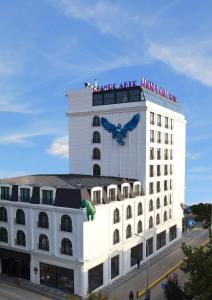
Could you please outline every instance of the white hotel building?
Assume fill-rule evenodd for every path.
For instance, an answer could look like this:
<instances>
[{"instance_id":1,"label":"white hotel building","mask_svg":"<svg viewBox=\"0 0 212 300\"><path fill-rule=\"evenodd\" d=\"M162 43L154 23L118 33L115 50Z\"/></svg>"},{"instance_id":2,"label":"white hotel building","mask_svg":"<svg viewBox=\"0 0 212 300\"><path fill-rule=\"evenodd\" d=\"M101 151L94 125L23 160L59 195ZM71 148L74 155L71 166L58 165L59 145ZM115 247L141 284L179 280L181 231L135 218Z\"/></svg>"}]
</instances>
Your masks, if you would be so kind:
<instances>
[{"instance_id":1,"label":"white hotel building","mask_svg":"<svg viewBox=\"0 0 212 300\"><path fill-rule=\"evenodd\" d=\"M85 297L89 289L95 291L109 284L135 267L137 260L145 261L148 254L146 244L148 243L149 255L153 255L181 236L183 212L181 205L184 201L185 147L185 119L180 110L178 103L161 96L141 86L126 86L122 88L94 92L89 88L67 94L69 105L67 116L69 121L70 175L34 175L0 180L0 271L9 275L19 276L35 282L62 289L70 288L73 293ZM125 145L120 145L101 124L102 116L115 125L128 123L136 113L141 115L136 128L129 132L124 139ZM96 207L95 219L88 221L86 211L81 206L81 202L86 199Z\"/></svg>"}]
</instances>

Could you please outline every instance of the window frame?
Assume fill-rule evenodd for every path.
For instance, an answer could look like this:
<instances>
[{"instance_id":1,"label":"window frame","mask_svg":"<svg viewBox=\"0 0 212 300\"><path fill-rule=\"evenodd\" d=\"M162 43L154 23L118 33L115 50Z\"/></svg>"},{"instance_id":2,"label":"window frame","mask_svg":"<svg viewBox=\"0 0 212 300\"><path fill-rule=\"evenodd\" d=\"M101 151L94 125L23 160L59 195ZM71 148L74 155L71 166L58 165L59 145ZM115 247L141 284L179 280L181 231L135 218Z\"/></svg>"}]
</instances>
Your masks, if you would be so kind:
<instances>
[{"instance_id":1,"label":"window frame","mask_svg":"<svg viewBox=\"0 0 212 300\"><path fill-rule=\"evenodd\" d=\"M22 185L18 186L18 202L28 203L30 202L32 197L33 187L28 185ZM30 190L30 194L29 192L30 196L29 201L22 201L21 198L21 189L28 189Z\"/></svg>"},{"instance_id":2,"label":"window frame","mask_svg":"<svg viewBox=\"0 0 212 300\"><path fill-rule=\"evenodd\" d=\"M12 185L8 184L0 184L0 199L6 201L10 201L10 200L12 193ZM3 199L2 196L2 188L9 188L9 199Z\"/></svg>"},{"instance_id":3,"label":"window frame","mask_svg":"<svg viewBox=\"0 0 212 300\"><path fill-rule=\"evenodd\" d=\"M110 202L118 201L117 200L117 186L115 185L109 185L107 188L107 196ZM110 195L110 190L111 190L114 189L115 191L115 200L111 200Z\"/></svg>"},{"instance_id":4,"label":"window frame","mask_svg":"<svg viewBox=\"0 0 212 300\"><path fill-rule=\"evenodd\" d=\"M54 205L55 200L56 196L56 189L50 186L43 186L41 187L40 188L40 204L45 205ZM45 203L43 203L43 191L52 191L53 193L52 198L52 202L51 204Z\"/></svg>"},{"instance_id":5,"label":"window frame","mask_svg":"<svg viewBox=\"0 0 212 300\"><path fill-rule=\"evenodd\" d=\"M93 203L94 207L96 205L101 205L102 203L103 192L101 187L95 187L91 189L91 199ZM94 193L97 193L95 192L100 192L100 203L95 203L94 198Z\"/></svg>"}]
</instances>

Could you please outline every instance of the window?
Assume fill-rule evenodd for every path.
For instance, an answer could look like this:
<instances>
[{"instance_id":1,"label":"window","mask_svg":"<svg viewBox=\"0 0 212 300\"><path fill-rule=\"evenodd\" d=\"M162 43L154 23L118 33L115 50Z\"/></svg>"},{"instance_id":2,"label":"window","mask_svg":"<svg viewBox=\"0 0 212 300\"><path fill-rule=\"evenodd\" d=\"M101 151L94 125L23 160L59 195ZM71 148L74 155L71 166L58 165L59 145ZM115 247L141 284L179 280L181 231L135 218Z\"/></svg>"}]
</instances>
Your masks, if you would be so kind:
<instances>
[{"instance_id":1,"label":"window","mask_svg":"<svg viewBox=\"0 0 212 300\"><path fill-rule=\"evenodd\" d=\"M101 174L101 169L99 165L97 164L96 163L93 167L93 176L100 176Z\"/></svg>"},{"instance_id":2,"label":"window","mask_svg":"<svg viewBox=\"0 0 212 300\"><path fill-rule=\"evenodd\" d=\"M149 229L153 228L153 218L154 217L150 216L149 221Z\"/></svg>"},{"instance_id":3,"label":"window","mask_svg":"<svg viewBox=\"0 0 212 300\"><path fill-rule=\"evenodd\" d=\"M173 188L173 180L170 180L170 190L174 189Z\"/></svg>"},{"instance_id":4,"label":"window","mask_svg":"<svg viewBox=\"0 0 212 300\"><path fill-rule=\"evenodd\" d=\"M166 179L164 182L164 191L167 191L168 189L168 181Z\"/></svg>"},{"instance_id":5,"label":"window","mask_svg":"<svg viewBox=\"0 0 212 300\"><path fill-rule=\"evenodd\" d=\"M23 202L30 202L30 188L20 188L20 201Z\"/></svg>"},{"instance_id":6,"label":"window","mask_svg":"<svg viewBox=\"0 0 212 300\"><path fill-rule=\"evenodd\" d=\"M53 204L53 190L42 190L42 204L51 205Z\"/></svg>"},{"instance_id":7,"label":"window","mask_svg":"<svg viewBox=\"0 0 212 300\"><path fill-rule=\"evenodd\" d=\"M5 207L0 207L0 221L5 222L7 222L8 218L7 217L7 211Z\"/></svg>"},{"instance_id":8,"label":"window","mask_svg":"<svg viewBox=\"0 0 212 300\"><path fill-rule=\"evenodd\" d=\"M116 188L110 188L109 191L109 200L112 201L116 201Z\"/></svg>"},{"instance_id":9,"label":"window","mask_svg":"<svg viewBox=\"0 0 212 300\"><path fill-rule=\"evenodd\" d=\"M170 175L174 174L173 173L173 165L170 165Z\"/></svg>"},{"instance_id":10,"label":"window","mask_svg":"<svg viewBox=\"0 0 212 300\"><path fill-rule=\"evenodd\" d=\"M96 160L100 160L101 158L101 153L99 148L94 148L93 151L93 159Z\"/></svg>"},{"instance_id":11,"label":"window","mask_svg":"<svg viewBox=\"0 0 212 300\"><path fill-rule=\"evenodd\" d=\"M138 235L140 232L141 234L143 230L142 226L142 222L141 219L138 223L137 227L137 231Z\"/></svg>"},{"instance_id":12,"label":"window","mask_svg":"<svg viewBox=\"0 0 212 300\"><path fill-rule=\"evenodd\" d=\"M128 225L126 229L126 239L130 238L132 236L131 225Z\"/></svg>"},{"instance_id":13,"label":"window","mask_svg":"<svg viewBox=\"0 0 212 300\"><path fill-rule=\"evenodd\" d=\"M160 223L160 215L158 213L156 216L156 225L159 225Z\"/></svg>"},{"instance_id":14,"label":"window","mask_svg":"<svg viewBox=\"0 0 212 300\"><path fill-rule=\"evenodd\" d=\"M150 142L154 142L154 131L152 130L150 130Z\"/></svg>"},{"instance_id":15,"label":"window","mask_svg":"<svg viewBox=\"0 0 212 300\"><path fill-rule=\"evenodd\" d=\"M113 223L115 224L120 222L120 214L118 209L117 207L114 211L113 216Z\"/></svg>"},{"instance_id":16,"label":"window","mask_svg":"<svg viewBox=\"0 0 212 300\"><path fill-rule=\"evenodd\" d=\"M142 205L141 201L138 205L138 209L137 212L138 216L143 214Z\"/></svg>"},{"instance_id":17,"label":"window","mask_svg":"<svg viewBox=\"0 0 212 300\"><path fill-rule=\"evenodd\" d=\"M166 212L165 210L164 215L163 221L166 222L167 220L167 210Z\"/></svg>"},{"instance_id":18,"label":"window","mask_svg":"<svg viewBox=\"0 0 212 300\"><path fill-rule=\"evenodd\" d=\"M103 94L95 93L97 94L93 94L93 104L94 106L103 105Z\"/></svg>"},{"instance_id":19,"label":"window","mask_svg":"<svg viewBox=\"0 0 212 300\"><path fill-rule=\"evenodd\" d=\"M99 116L95 116L94 115L92 124L95 128L96 127L100 126L100 117Z\"/></svg>"},{"instance_id":20,"label":"window","mask_svg":"<svg viewBox=\"0 0 212 300\"><path fill-rule=\"evenodd\" d=\"M63 254L72 256L73 255L72 242L67 238L63 238L61 244L61 254Z\"/></svg>"},{"instance_id":21,"label":"window","mask_svg":"<svg viewBox=\"0 0 212 300\"><path fill-rule=\"evenodd\" d=\"M152 198L149 202L149 212L153 211L153 201Z\"/></svg>"},{"instance_id":22,"label":"window","mask_svg":"<svg viewBox=\"0 0 212 300\"><path fill-rule=\"evenodd\" d=\"M154 148L150 148L150 160L154 160Z\"/></svg>"},{"instance_id":23,"label":"window","mask_svg":"<svg viewBox=\"0 0 212 300\"><path fill-rule=\"evenodd\" d=\"M125 199L129 198L129 187L127 186L123 186L122 190L123 196L124 200Z\"/></svg>"},{"instance_id":24,"label":"window","mask_svg":"<svg viewBox=\"0 0 212 300\"><path fill-rule=\"evenodd\" d=\"M10 188L8 187L1 187L1 199L4 200L10 200Z\"/></svg>"},{"instance_id":25,"label":"window","mask_svg":"<svg viewBox=\"0 0 212 300\"><path fill-rule=\"evenodd\" d=\"M119 231L120 230L116 229L113 234L113 244L116 244L120 242Z\"/></svg>"},{"instance_id":26,"label":"window","mask_svg":"<svg viewBox=\"0 0 212 300\"><path fill-rule=\"evenodd\" d=\"M101 204L101 190L96 190L98 191L93 191L93 204L96 205Z\"/></svg>"},{"instance_id":27,"label":"window","mask_svg":"<svg viewBox=\"0 0 212 300\"><path fill-rule=\"evenodd\" d=\"M168 204L167 200L167 196L164 196L164 206L167 206Z\"/></svg>"},{"instance_id":28,"label":"window","mask_svg":"<svg viewBox=\"0 0 212 300\"><path fill-rule=\"evenodd\" d=\"M16 239L16 244L22 246L26 246L26 241L25 234L22 230L18 230L17 232Z\"/></svg>"},{"instance_id":29,"label":"window","mask_svg":"<svg viewBox=\"0 0 212 300\"><path fill-rule=\"evenodd\" d=\"M164 165L164 175L167 176L168 174L168 165Z\"/></svg>"},{"instance_id":30,"label":"window","mask_svg":"<svg viewBox=\"0 0 212 300\"><path fill-rule=\"evenodd\" d=\"M96 130L93 134L93 143L100 143L101 142L100 133L97 131Z\"/></svg>"},{"instance_id":31,"label":"window","mask_svg":"<svg viewBox=\"0 0 212 300\"><path fill-rule=\"evenodd\" d=\"M49 222L47 214L44 212L40 212L38 218L38 227L45 228L49 228Z\"/></svg>"},{"instance_id":32,"label":"window","mask_svg":"<svg viewBox=\"0 0 212 300\"><path fill-rule=\"evenodd\" d=\"M131 248L131 252L130 259L131 257L130 261L131 259L130 265L131 267L137 264L138 259L140 263L143 259L143 243L141 243Z\"/></svg>"},{"instance_id":33,"label":"window","mask_svg":"<svg viewBox=\"0 0 212 300\"><path fill-rule=\"evenodd\" d=\"M159 147L157 150L157 160L161 160L161 149Z\"/></svg>"},{"instance_id":34,"label":"window","mask_svg":"<svg viewBox=\"0 0 212 300\"><path fill-rule=\"evenodd\" d=\"M132 209L130 205L127 206L126 215L126 219L128 219L132 218Z\"/></svg>"},{"instance_id":35,"label":"window","mask_svg":"<svg viewBox=\"0 0 212 300\"><path fill-rule=\"evenodd\" d=\"M23 210L22 209L18 209L16 212L16 224L26 225L25 224L25 214Z\"/></svg>"},{"instance_id":36,"label":"window","mask_svg":"<svg viewBox=\"0 0 212 300\"><path fill-rule=\"evenodd\" d=\"M2 242L6 242L7 244L8 240L8 233L6 228L2 227L0 227L0 241Z\"/></svg>"},{"instance_id":37,"label":"window","mask_svg":"<svg viewBox=\"0 0 212 300\"><path fill-rule=\"evenodd\" d=\"M161 166L159 165L157 165L157 176L161 176Z\"/></svg>"},{"instance_id":38,"label":"window","mask_svg":"<svg viewBox=\"0 0 212 300\"><path fill-rule=\"evenodd\" d=\"M170 150L170 160L173 160L173 150Z\"/></svg>"},{"instance_id":39,"label":"window","mask_svg":"<svg viewBox=\"0 0 212 300\"><path fill-rule=\"evenodd\" d=\"M172 202L172 195L170 193L169 200L169 204L173 203Z\"/></svg>"},{"instance_id":40,"label":"window","mask_svg":"<svg viewBox=\"0 0 212 300\"><path fill-rule=\"evenodd\" d=\"M134 196L137 197L140 195L140 185L139 184L135 184L133 187Z\"/></svg>"},{"instance_id":41,"label":"window","mask_svg":"<svg viewBox=\"0 0 212 300\"><path fill-rule=\"evenodd\" d=\"M47 236L43 234L42 233L39 237L39 243L38 248L42 250L49 251L49 241Z\"/></svg>"},{"instance_id":42,"label":"window","mask_svg":"<svg viewBox=\"0 0 212 300\"><path fill-rule=\"evenodd\" d=\"M146 241L146 257L152 254L153 252L153 238L154 237L150 238Z\"/></svg>"},{"instance_id":43,"label":"window","mask_svg":"<svg viewBox=\"0 0 212 300\"><path fill-rule=\"evenodd\" d=\"M168 144L168 133L165 133L164 136L164 143L167 144Z\"/></svg>"},{"instance_id":44,"label":"window","mask_svg":"<svg viewBox=\"0 0 212 300\"><path fill-rule=\"evenodd\" d=\"M169 129L168 128L169 126L168 122L169 124L168 120L168 117L165 117L165 128Z\"/></svg>"},{"instance_id":45,"label":"window","mask_svg":"<svg viewBox=\"0 0 212 300\"><path fill-rule=\"evenodd\" d=\"M150 166L149 171L149 176L152 177L154 176L154 165L150 165L149 168Z\"/></svg>"},{"instance_id":46,"label":"window","mask_svg":"<svg viewBox=\"0 0 212 300\"><path fill-rule=\"evenodd\" d=\"M157 115L157 126L160 126L161 128L162 123L162 119L161 115Z\"/></svg>"},{"instance_id":47,"label":"window","mask_svg":"<svg viewBox=\"0 0 212 300\"><path fill-rule=\"evenodd\" d=\"M168 160L168 149L165 149L164 152L164 159L167 160Z\"/></svg>"},{"instance_id":48,"label":"window","mask_svg":"<svg viewBox=\"0 0 212 300\"><path fill-rule=\"evenodd\" d=\"M95 290L96 289L102 285L103 285L103 263L100 264L88 270L88 290L91 291Z\"/></svg>"},{"instance_id":49,"label":"window","mask_svg":"<svg viewBox=\"0 0 212 300\"><path fill-rule=\"evenodd\" d=\"M116 256L111 258L111 279L112 279L118 276L119 274L119 255Z\"/></svg>"},{"instance_id":50,"label":"window","mask_svg":"<svg viewBox=\"0 0 212 300\"><path fill-rule=\"evenodd\" d=\"M71 216L65 215L64 214L61 218L61 231L72 232L72 221L70 217Z\"/></svg>"},{"instance_id":51,"label":"window","mask_svg":"<svg viewBox=\"0 0 212 300\"><path fill-rule=\"evenodd\" d=\"M161 143L161 132L157 132L157 143Z\"/></svg>"},{"instance_id":52,"label":"window","mask_svg":"<svg viewBox=\"0 0 212 300\"><path fill-rule=\"evenodd\" d=\"M169 219L173 218L172 217L172 213L170 208L169 210Z\"/></svg>"},{"instance_id":53,"label":"window","mask_svg":"<svg viewBox=\"0 0 212 300\"><path fill-rule=\"evenodd\" d=\"M157 235L157 250L158 250L166 245L166 231L164 231L158 234Z\"/></svg>"},{"instance_id":54,"label":"window","mask_svg":"<svg viewBox=\"0 0 212 300\"><path fill-rule=\"evenodd\" d=\"M170 144L173 145L173 134L171 134L170 137Z\"/></svg>"},{"instance_id":55,"label":"window","mask_svg":"<svg viewBox=\"0 0 212 300\"><path fill-rule=\"evenodd\" d=\"M169 240L170 242L176 238L177 236L177 228L175 224L174 226L170 227L169 232Z\"/></svg>"},{"instance_id":56,"label":"window","mask_svg":"<svg viewBox=\"0 0 212 300\"><path fill-rule=\"evenodd\" d=\"M150 124L153 125L155 124L155 114L152 112L150 112Z\"/></svg>"},{"instance_id":57,"label":"window","mask_svg":"<svg viewBox=\"0 0 212 300\"><path fill-rule=\"evenodd\" d=\"M160 183L160 181L157 181L157 192L158 194L161 190Z\"/></svg>"},{"instance_id":58,"label":"window","mask_svg":"<svg viewBox=\"0 0 212 300\"><path fill-rule=\"evenodd\" d=\"M105 105L114 104L115 102L115 93L113 91L111 92L112 91L104 93L104 103Z\"/></svg>"},{"instance_id":59,"label":"window","mask_svg":"<svg viewBox=\"0 0 212 300\"><path fill-rule=\"evenodd\" d=\"M153 182L149 183L149 194L153 194L154 193Z\"/></svg>"},{"instance_id":60,"label":"window","mask_svg":"<svg viewBox=\"0 0 212 300\"><path fill-rule=\"evenodd\" d=\"M171 129L175 128L174 127L174 121L175 120L171 119Z\"/></svg>"},{"instance_id":61,"label":"window","mask_svg":"<svg viewBox=\"0 0 212 300\"><path fill-rule=\"evenodd\" d=\"M156 201L156 208L159 209L160 207L160 198L158 197Z\"/></svg>"}]
</instances>

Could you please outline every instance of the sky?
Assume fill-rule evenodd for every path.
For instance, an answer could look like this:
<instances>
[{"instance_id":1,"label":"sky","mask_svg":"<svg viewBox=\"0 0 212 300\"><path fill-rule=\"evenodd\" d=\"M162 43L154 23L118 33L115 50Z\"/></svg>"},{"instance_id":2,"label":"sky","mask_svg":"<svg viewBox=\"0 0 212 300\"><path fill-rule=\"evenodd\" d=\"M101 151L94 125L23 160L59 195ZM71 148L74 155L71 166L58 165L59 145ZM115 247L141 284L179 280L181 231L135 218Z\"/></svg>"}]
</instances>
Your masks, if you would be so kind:
<instances>
[{"instance_id":1,"label":"sky","mask_svg":"<svg viewBox=\"0 0 212 300\"><path fill-rule=\"evenodd\" d=\"M30 174L53 173L68 173L68 127L66 114L67 106L66 91L82 88L84 82L92 82L96 77L99 84L118 83L128 80L139 80L144 77L165 88L176 96L187 119L186 172L186 203L212 202L212 32L212 1L182 0L136 0L132 1L92 0L1 0L0 5L0 166L0 178Z\"/></svg>"}]
</instances>

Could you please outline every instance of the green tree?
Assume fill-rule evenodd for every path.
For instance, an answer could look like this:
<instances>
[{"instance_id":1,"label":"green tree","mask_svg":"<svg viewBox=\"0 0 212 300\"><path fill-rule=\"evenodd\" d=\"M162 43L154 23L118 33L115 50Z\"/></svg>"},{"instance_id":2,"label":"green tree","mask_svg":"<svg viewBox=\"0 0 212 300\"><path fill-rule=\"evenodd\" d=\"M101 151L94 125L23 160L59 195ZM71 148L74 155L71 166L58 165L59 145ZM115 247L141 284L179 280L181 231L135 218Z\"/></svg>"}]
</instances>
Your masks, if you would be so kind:
<instances>
[{"instance_id":1,"label":"green tree","mask_svg":"<svg viewBox=\"0 0 212 300\"><path fill-rule=\"evenodd\" d=\"M212 238L209 242L205 247L201 247L193 248L184 244L182 245L182 249L185 255L185 259L181 268L184 272L188 274L188 280L184 284L184 289L185 293L193 299L198 300L212 300Z\"/></svg>"},{"instance_id":2,"label":"green tree","mask_svg":"<svg viewBox=\"0 0 212 300\"><path fill-rule=\"evenodd\" d=\"M196 205L192 205L191 208L192 213L194 216L196 221L201 222L203 222L205 226L209 228L209 232L211 237L211 222L212 208L212 204L206 204L200 203Z\"/></svg>"}]
</instances>

